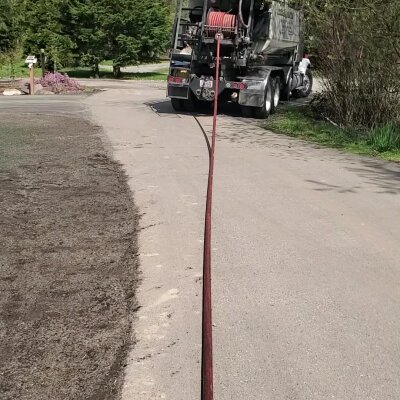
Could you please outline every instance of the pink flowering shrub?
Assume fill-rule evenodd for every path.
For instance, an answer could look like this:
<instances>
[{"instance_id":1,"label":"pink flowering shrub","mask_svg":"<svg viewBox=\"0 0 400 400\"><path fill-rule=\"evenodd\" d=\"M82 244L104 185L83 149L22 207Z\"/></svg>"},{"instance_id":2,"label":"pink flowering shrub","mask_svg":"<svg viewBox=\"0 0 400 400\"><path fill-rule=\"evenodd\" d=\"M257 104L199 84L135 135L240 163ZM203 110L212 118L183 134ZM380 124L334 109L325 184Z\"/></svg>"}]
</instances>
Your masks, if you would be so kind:
<instances>
[{"instance_id":1,"label":"pink flowering shrub","mask_svg":"<svg viewBox=\"0 0 400 400\"><path fill-rule=\"evenodd\" d=\"M53 73L48 72L45 76L38 80L37 83L41 84L45 88L55 93L76 92L83 90L83 89L76 80L72 79L66 74L62 74L57 72Z\"/></svg>"}]
</instances>

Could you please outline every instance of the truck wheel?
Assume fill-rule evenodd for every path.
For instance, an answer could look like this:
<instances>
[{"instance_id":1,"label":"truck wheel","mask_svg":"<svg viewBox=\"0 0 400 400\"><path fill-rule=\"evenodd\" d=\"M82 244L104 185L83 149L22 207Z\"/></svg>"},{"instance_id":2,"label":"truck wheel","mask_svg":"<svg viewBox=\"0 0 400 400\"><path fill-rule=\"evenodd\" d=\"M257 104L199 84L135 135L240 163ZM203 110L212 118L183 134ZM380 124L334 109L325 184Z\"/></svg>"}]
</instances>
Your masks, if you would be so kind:
<instances>
[{"instance_id":1,"label":"truck wheel","mask_svg":"<svg viewBox=\"0 0 400 400\"><path fill-rule=\"evenodd\" d=\"M273 89L272 80L273 79L269 78L268 79L265 90L264 97L264 102L262 107L254 107L254 114L257 119L264 119L268 117L271 112L272 108L273 100Z\"/></svg>"},{"instance_id":2,"label":"truck wheel","mask_svg":"<svg viewBox=\"0 0 400 400\"><path fill-rule=\"evenodd\" d=\"M279 103L281 93L280 86L280 77L276 77L272 80L273 90L273 100L272 104L271 113L275 113Z\"/></svg>"},{"instance_id":3,"label":"truck wheel","mask_svg":"<svg viewBox=\"0 0 400 400\"><path fill-rule=\"evenodd\" d=\"M304 98L309 96L312 90L313 80L312 73L310 68L308 68L306 72L306 74L304 78L304 85L301 89L297 89L293 90L293 96L297 98Z\"/></svg>"},{"instance_id":4,"label":"truck wheel","mask_svg":"<svg viewBox=\"0 0 400 400\"><path fill-rule=\"evenodd\" d=\"M280 100L285 101L289 101L291 96L291 90L290 90L292 83L292 77L290 76L287 83L284 86L283 84L283 88L281 91L280 96Z\"/></svg>"},{"instance_id":5,"label":"truck wheel","mask_svg":"<svg viewBox=\"0 0 400 400\"><path fill-rule=\"evenodd\" d=\"M190 89L189 91L189 98L184 100L183 101L183 106L186 111L191 113L196 111L199 107L199 101L191 91Z\"/></svg>"},{"instance_id":6,"label":"truck wheel","mask_svg":"<svg viewBox=\"0 0 400 400\"><path fill-rule=\"evenodd\" d=\"M243 117L248 118L252 118L253 116L253 108L248 106L241 106L241 112Z\"/></svg>"},{"instance_id":7,"label":"truck wheel","mask_svg":"<svg viewBox=\"0 0 400 400\"><path fill-rule=\"evenodd\" d=\"M171 104L174 110L178 112L182 111L184 110L183 101L182 99L172 98L171 99Z\"/></svg>"}]
</instances>

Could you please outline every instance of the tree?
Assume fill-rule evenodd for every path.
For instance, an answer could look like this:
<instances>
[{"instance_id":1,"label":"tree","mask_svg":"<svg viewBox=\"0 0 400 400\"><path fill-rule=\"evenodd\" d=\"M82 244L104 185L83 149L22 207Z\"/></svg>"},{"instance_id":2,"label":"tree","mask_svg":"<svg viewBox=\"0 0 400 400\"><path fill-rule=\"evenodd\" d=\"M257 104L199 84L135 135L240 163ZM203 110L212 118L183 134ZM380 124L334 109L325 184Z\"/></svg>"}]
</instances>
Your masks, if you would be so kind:
<instances>
[{"instance_id":1,"label":"tree","mask_svg":"<svg viewBox=\"0 0 400 400\"><path fill-rule=\"evenodd\" d=\"M65 34L64 27L65 20L62 12L68 4L68 0L30 0L26 6L26 21L28 22L24 40L24 48L27 53L36 54L43 48L49 56L53 63L55 68L60 66L69 64L72 58L73 52L76 46L72 38Z\"/></svg>"},{"instance_id":2,"label":"tree","mask_svg":"<svg viewBox=\"0 0 400 400\"><path fill-rule=\"evenodd\" d=\"M21 50L22 42L22 38L24 27L23 18L25 5L25 1L11 0L2 0L0 4L0 63L10 64L11 75L14 79L14 65L17 58L18 60Z\"/></svg>"},{"instance_id":3,"label":"tree","mask_svg":"<svg viewBox=\"0 0 400 400\"><path fill-rule=\"evenodd\" d=\"M108 16L104 21L103 28L107 35L108 40L107 47L107 56L113 60L113 65L114 75L118 75L122 66L157 59L165 49L169 39L170 33L170 10L165 4L159 1L143 0L119 0L121 1L111 3L105 9Z\"/></svg>"},{"instance_id":4,"label":"tree","mask_svg":"<svg viewBox=\"0 0 400 400\"><path fill-rule=\"evenodd\" d=\"M91 66L96 76L99 76L99 63L105 59L107 40L106 33L103 28L103 21L106 17L106 13L102 0L71 0L62 8L63 18L63 27L65 32L76 45L76 57L80 64Z\"/></svg>"},{"instance_id":5,"label":"tree","mask_svg":"<svg viewBox=\"0 0 400 400\"><path fill-rule=\"evenodd\" d=\"M91 66L97 76L99 72L99 63L105 59L113 59L113 70L115 76L119 75L121 67L155 59L164 51L169 38L170 14L169 8L163 3L158 0L154 1L148 0L75 0L69 2L66 21L67 30L69 35L76 43L80 60L85 64Z\"/></svg>"},{"instance_id":6,"label":"tree","mask_svg":"<svg viewBox=\"0 0 400 400\"><path fill-rule=\"evenodd\" d=\"M6 53L23 45L25 53L38 54L42 47L56 66L78 63L91 66L97 76L99 73L99 63L105 59L113 59L114 74L118 75L121 67L155 59L165 50L170 35L170 7L161 0L6 0L0 0L0 53Z\"/></svg>"},{"instance_id":7,"label":"tree","mask_svg":"<svg viewBox=\"0 0 400 400\"><path fill-rule=\"evenodd\" d=\"M24 6L24 2L19 2L16 0L3 0L0 4L0 52L8 52L13 50L19 45L21 36L23 28L23 18L22 18Z\"/></svg>"}]
</instances>

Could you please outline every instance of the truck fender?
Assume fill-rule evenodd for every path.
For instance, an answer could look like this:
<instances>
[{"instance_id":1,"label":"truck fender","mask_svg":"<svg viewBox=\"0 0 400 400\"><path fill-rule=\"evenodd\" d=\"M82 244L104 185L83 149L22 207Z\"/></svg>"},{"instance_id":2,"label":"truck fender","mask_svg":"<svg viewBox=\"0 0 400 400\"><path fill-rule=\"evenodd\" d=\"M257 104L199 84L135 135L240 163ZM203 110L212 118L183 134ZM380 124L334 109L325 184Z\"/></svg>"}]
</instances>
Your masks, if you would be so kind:
<instances>
[{"instance_id":1,"label":"truck fender","mask_svg":"<svg viewBox=\"0 0 400 400\"><path fill-rule=\"evenodd\" d=\"M264 103L264 96L267 84L269 79L272 72L278 70L280 71L282 69L275 67L261 67L256 69L250 70L246 76L241 77L242 82L246 84L246 88L240 91L238 103L241 105L253 107L262 107Z\"/></svg>"}]
</instances>

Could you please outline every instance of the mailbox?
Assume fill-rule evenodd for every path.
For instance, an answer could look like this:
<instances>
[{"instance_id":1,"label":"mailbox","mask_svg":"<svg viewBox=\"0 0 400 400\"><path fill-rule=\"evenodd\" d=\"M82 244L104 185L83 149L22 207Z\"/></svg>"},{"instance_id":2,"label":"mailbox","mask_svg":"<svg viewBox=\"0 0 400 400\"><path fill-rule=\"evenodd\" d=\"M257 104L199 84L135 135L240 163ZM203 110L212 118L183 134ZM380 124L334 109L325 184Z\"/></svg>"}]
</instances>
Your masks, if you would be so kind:
<instances>
[{"instance_id":1,"label":"mailbox","mask_svg":"<svg viewBox=\"0 0 400 400\"><path fill-rule=\"evenodd\" d=\"M27 63L30 69L31 68L36 64L37 64L37 60L38 61L36 57L30 55L29 57L28 55L25 61L26 65Z\"/></svg>"}]
</instances>

